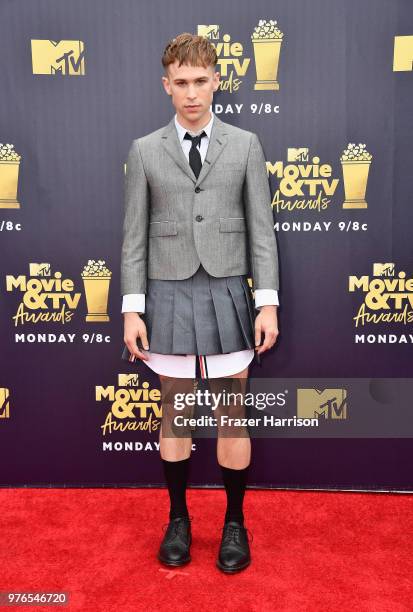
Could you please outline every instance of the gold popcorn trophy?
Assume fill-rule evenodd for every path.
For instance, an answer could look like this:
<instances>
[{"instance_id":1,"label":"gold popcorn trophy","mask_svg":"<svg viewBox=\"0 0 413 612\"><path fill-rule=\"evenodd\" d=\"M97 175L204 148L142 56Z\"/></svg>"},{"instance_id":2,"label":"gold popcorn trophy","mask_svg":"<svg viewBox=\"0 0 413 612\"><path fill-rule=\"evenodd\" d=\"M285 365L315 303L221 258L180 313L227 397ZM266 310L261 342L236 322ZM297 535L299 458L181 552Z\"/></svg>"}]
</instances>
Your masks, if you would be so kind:
<instances>
[{"instance_id":1,"label":"gold popcorn trophy","mask_svg":"<svg viewBox=\"0 0 413 612\"><path fill-rule=\"evenodd\" d=\"M21 157L14 149L14 145L0 143L0 208L5 209L20 209L20 204L17 199L18 177Z\"/></svg>"},{"instance_id":2,"label":"gold popcorn trophy","mask_svg":"<svg viewBox=\"0 0 413 612\"><path fill-rule=\"evenodd\" d=\"M277 21L273 20L260 20L251 37L253 45L255 59L256 75L257 79L254 85L254 90L279 90L279 84L277 80L277 76L282 39L284 35L276 26Z\"/></svg>"},{"instance_id":3,"label":"gold popcorn trophy","mask_svg":"<svg viewBox=\"0 0 413 612\"><path fill-rule=\"evenodd\" d=\"M89 322L108 322L110 319L107 313L109 286L112 272L105 266L105 260L89 260L87 264L84 268L81 274L84 284L88 313L84 319Z\"/></svg>"},{"instance_id":4,"label":"gold popcorn trophy","mask_svg":"<svg viewBox=\"0 0 413 612\"><path fill-rule=\"evenodd\" d=\"M347 147L344 151L340 159L342 165L345 195L345 200L342 205L343 209L364 209L368 207L365 197L369 170L371 162L372 155L365 150L366 145L361 143L357 145L353 143L349 143Z\"/></svg>"},{"instance_id":5,"label":"gold popcorn trophy","mask_svg":"<svg viewBox=\"0 0 413 612\"><path fill-rule=\"evenodd\" d=\"M9 388L1 387L0 388L0 419L5 418L3 419L10 418L10 403L9 405L10 397L10 392Z\"/></svg>"}]
</instances>

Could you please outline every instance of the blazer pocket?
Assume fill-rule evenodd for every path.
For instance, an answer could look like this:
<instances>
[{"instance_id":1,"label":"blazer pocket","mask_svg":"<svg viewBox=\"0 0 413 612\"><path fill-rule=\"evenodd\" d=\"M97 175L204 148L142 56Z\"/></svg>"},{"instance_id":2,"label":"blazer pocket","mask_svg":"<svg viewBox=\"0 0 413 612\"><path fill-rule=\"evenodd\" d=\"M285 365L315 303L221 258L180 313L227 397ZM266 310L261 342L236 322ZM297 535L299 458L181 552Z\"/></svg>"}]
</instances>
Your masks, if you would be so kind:
<instances>
[{"instance_id":1,"label":"blazer pocket","mask_svg":"<svg viewBox=\"0 0 413 612\"><path fill-rule=\"evenodd\" d=\"M245 218L238 217L234 218L220 218L220 222L219 229L220 232L246 232L246 227Z\"/></svg>"},{"instance_id":2,"label":"blazer pocket","mask_svg":"<svg viewBox=\"0 0 413 612\"><path fill-rule=\"evenodd\" d=\"M224 162L219 165L219 168L225 172L233 172L235 171L244 172L244 169L242 165L238 162Z\"/></svg>"},{"instance_id":3,"label":"blazer pocket","mask_svg":"<svg viewBox=\"0 0 413 612\"><path fill-rule=\"evenodd\" d=\"M154 221L149 223L149 236L168 236L177 234L177 221L170 220L168 221Z\"/></svg>"}]
</instances>

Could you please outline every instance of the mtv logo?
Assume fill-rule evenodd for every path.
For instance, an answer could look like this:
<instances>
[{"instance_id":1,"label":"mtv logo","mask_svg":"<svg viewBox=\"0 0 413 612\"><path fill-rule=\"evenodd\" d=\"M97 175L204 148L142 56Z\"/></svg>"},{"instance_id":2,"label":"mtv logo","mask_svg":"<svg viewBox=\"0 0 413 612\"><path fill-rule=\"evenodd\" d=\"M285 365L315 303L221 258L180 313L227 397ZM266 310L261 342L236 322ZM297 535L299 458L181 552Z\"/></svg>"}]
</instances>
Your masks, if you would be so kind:
<instances>
[{"instance_id":1,"label":"mtv logo","mask_svg":"<svg viewBox=\"0 0 413 612\"><path fill-rule=\"evenodd\" d=\"M308 161L309 159L309 148L307 147L302 147L300 148L288 148L287 151L287 161L289 162Z\"/></svg>"},{"instance_id":2,"label":"mtv logo","mask_svg":"<svg viewBox=\"0 0 413 612\"><path fill-rule=\"evenodd\" d=\"M8 388L0 388L0 419L5 419L10 417L10 411L9 400L10 392Z\"/></svg>"},{"instance_id":3,"label":"mtv logo","mask_svg":"<svg viewBox=\"0 0 413 612\"><path fill-rule=\"evenodd\" d=\"M395 36L394 41L393 70L394 71L413 71L413 36Z\"/></svg>"},{"instance_id":4,"label":"mtv logo","mask_svg":"<svg viewBox=\"0 0 413 612\"><path fill-rule=\"evenodd\" d=\"M118 374L118 386L121 387L131 387L138 386L139 382L139 376L136 372L131 374Z\"/></svg>"},{"instance_id":5,"label":"mtv logo","mask_svg":"<svg viewBox=\"0 0 413 612\"><path fill-rule=\"evenodd\" d=\"M51 267L50 263L30 263L29 266L29 270L30 276L40 276L44 277L52 275L51 274Z\"/></svg>"},{"instance_id":6,"label":"mtv logo","mask_svg":"<svg viewBox=\"0 0 413 612\"><path fill-rule=\"evenodd\" d=\"M393 263L374 263L373 266L373 275L376 276L382 276L393 277L395 272L395 264Z\"/></svg>"},{"instance_id":7,"label":"mtv logo","mask_svg":"<svg viewBox=\"0 0 413 612\"><path fill-rule=\"evenodd\" d=\"M343 420L347 418L347 391L344 389L297 389L297 416L304 418L320 418L338 420Z\"/></svg>"},{"instance_id":8,"label":"mtv logo","mask_svg":"<svg viewBox=\"0 0 413 612\"><path fill-rule=\"evenodd\" d=\"M31 39L32 63L33 74L62 75L73 75L77 76L85 74L84 57L84 43L79 40L65 40L57 41L49 40Z\"/></svg>"},{"instance_id":9,"label":"mtv logo","mask_svg":"<svg viewBox=\"0 0 413 612\"><path fill-rule=\"evenodd\" d=\"M203 36L210 39L218 39L219 37L219 25L198 25L197 28L197 33L199 36Z\"/></svg>"}]
</instances>

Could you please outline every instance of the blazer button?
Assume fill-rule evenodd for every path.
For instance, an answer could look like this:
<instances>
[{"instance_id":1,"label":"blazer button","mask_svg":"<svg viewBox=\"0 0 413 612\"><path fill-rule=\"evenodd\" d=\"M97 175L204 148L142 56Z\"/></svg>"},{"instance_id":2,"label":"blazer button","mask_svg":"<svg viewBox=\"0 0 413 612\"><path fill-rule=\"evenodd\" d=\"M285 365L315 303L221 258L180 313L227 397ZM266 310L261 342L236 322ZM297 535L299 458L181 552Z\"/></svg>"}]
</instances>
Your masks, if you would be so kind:
<instances>
[{"instance_id":1,"label":"blazer button","mask_svg":"<svg viewBox=\"0 0 413 612\"><path fill-rule=\"evenodd\" d=\"M201 221L203 220L203 216L201 215L197 215L196 217L196 221L200 222Z\"/></svg>"},{"instance_id":2,"label":"blazer button","mask_svg":"<svg viewBox=\"0 0 413 612\"><path fill-rule=\"evenodd\" d=\"M195 192L198 193L202 190L200 188L198 185L195 189Z\"/></svg>"}]
</instances>

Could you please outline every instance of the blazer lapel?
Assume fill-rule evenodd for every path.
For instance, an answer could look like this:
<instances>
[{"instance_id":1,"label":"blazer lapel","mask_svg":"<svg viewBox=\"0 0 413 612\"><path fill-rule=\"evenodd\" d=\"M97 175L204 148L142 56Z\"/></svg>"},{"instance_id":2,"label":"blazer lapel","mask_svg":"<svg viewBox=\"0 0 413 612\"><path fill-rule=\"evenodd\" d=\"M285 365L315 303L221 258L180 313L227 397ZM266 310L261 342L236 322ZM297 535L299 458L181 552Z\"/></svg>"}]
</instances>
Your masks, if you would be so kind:
<instances>
[{"instance_id":1,"label":"blazer lapel","mask_svg":"<svg viewBox=\"0 0 413 612\"><path fill-rule=\"evenodd\" d=\"M215 114L212 124L211 135L205 159L198 178L194 174L180 144L177 131L175 125L174 118L167 124L161 137L161 142L168 153L181 169L186 174L191 178L195 185L199 185L207 175L211 168L218 158L227 144L228 140L228 133L225 122L221 121Z\"/></svg>"},{"instance_id":2,"label":"blazer lapel","mask_svg":"<svg viewBox=\"0 0 413 612\"><path fill-rule=\"evenodd\" d=\"M210 170L221 154L228 142L229 134L225 122L221 121L215 114L212 124L211 135L205 159L196 183L197 186L205 179Z\"/></svg>"},{"instance_id":3,"label":"blazer lapel","mask_svg":"<svg viewBox=\"0 0 413 612\"><path fill-rule=\"evenodd\" d=\"M187 159L186 158L179 141L178 135L173 118L172 118L165 128L161 137L161 142L164 147L175 163L177 163L181 170L189 176L195 183L196 177L191 168Z\"/></svg>"}]
</instances>

